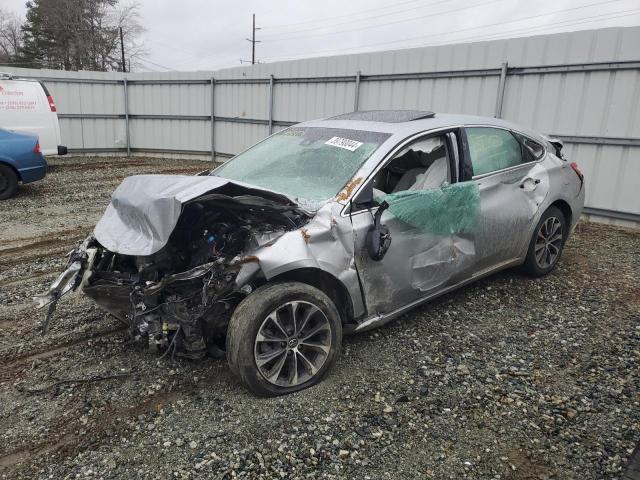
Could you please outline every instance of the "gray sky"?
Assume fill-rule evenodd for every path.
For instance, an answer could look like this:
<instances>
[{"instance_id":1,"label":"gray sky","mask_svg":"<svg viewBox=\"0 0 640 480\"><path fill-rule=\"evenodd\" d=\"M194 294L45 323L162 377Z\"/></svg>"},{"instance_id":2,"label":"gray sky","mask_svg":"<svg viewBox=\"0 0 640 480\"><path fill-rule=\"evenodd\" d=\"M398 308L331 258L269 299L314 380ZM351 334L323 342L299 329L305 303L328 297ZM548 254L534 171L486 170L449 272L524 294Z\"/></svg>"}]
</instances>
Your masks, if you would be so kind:
<instances>
[{"instance_id":1,"label":"gray sky","mask_svg":"<svg viewBox=\"0 0 640 480\"><path fill-rule=\"evenodd\" d=\"M146 30L142 37L146 50L142 70L154 71L177 70L209 70L240 65L240 59L251 59L251 44L244 39L251 37L251 14L256 13L257 36L256 58L260 63L299 58L465 42L614 26L640 25L640 0L350 0L302 0L240 1L218 0L139 0L141 21ZM24 0L3 0L4 8L24 15Z\"/></svg>"}]
</instances>

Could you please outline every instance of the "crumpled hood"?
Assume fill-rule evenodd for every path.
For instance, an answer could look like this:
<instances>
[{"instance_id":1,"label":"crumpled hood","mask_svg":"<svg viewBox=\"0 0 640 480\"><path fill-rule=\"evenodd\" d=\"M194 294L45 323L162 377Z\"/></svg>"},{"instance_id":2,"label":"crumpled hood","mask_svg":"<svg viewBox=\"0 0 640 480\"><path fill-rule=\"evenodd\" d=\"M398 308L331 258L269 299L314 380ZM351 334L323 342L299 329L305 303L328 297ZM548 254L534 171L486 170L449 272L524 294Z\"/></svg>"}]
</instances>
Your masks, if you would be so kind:
<instances>
[{"instance_id":1,"label":"crumpled hood","mask_svg":"<svg viewBox=\"0 0 640 480\"><path fill-rule=\"evenodd\" d=\"M94 230L94 235L101 245L113 252L126 255L143 256L150 255L160 250L167 242L179 219L184 204L205 194L221 188L231 183L245 189L247 194L267 194L270 199L282 200L283 204L293 204L286 196L266 190L262 190L214 176L152 175L136 175L124 179L114 192L110 203Z\"/></svg>"}]
</instances>

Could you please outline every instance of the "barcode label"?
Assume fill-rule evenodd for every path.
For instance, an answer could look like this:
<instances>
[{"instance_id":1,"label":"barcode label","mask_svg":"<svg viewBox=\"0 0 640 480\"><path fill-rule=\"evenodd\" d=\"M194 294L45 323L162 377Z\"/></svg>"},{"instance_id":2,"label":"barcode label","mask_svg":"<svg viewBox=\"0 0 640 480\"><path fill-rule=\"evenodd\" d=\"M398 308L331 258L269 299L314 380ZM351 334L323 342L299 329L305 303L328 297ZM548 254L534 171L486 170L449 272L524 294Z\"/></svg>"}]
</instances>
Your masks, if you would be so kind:
<instances>
[{"instance_id":1,"label":"barcode label","mask_svg":"<svg viewBox=\"0 0 640 480\"><path fill-rule=\"evenodd\" d=\"M364 143L353 140L343 138L335 136L328 140L325 144L341 148L346 149L353 152L358 148Z\"/></svg>"}]
</instances>

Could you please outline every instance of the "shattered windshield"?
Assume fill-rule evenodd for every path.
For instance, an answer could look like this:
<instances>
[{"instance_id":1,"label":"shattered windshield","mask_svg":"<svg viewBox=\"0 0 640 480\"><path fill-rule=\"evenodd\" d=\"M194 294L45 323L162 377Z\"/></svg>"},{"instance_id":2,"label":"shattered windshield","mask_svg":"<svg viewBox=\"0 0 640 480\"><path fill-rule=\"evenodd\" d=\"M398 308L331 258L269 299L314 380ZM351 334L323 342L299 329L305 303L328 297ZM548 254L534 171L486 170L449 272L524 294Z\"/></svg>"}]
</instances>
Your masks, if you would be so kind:
<instances>
[{"instance_id":1,"label":"shattered windshield","mask_svg":"<svg viewBox=\"0 0 640 480\"><path fill-rule=\"evenodd\" d=\"M306 127L293 127L269 138L237 156L214 171L212 175L251 184L260 187L279 192L302 201L307 204L320 202L334 197L345 185L371 155L390 135L386 133L330 128Z\"/></svg>"}]
</instances>

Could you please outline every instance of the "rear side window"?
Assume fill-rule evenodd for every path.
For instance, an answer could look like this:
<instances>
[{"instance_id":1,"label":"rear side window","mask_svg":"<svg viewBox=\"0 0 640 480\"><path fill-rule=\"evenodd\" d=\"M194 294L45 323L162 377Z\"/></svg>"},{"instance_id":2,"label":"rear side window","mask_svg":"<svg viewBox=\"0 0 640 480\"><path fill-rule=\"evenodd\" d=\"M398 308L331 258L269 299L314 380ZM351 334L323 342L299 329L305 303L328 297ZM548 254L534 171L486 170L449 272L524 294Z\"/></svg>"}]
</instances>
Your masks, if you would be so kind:
<instances>
[{"instance_id":1,"label":"rear side window","mask_svg":"<svg viewBox=\"0 0 640 480\"><path fill-rule=\"evenodd\" d=\"M544 147L540 144L529 138L528 137L520 136L520 138L525 150L524 152L526 156L528 161L540 159L544 153Z\"/></svg>"},{"instance_id":2,"label":"rear side window","mask_svg":"<svg viewBox=\"0 0 640 480\"><path fill-rule=\"evenodd\" d=\"M523 162L521 145L515 137L507 130L488 127L472 127L466 129L469 149L474 175L481 175L519 165Z\"/></svg>"}]
</instances>

